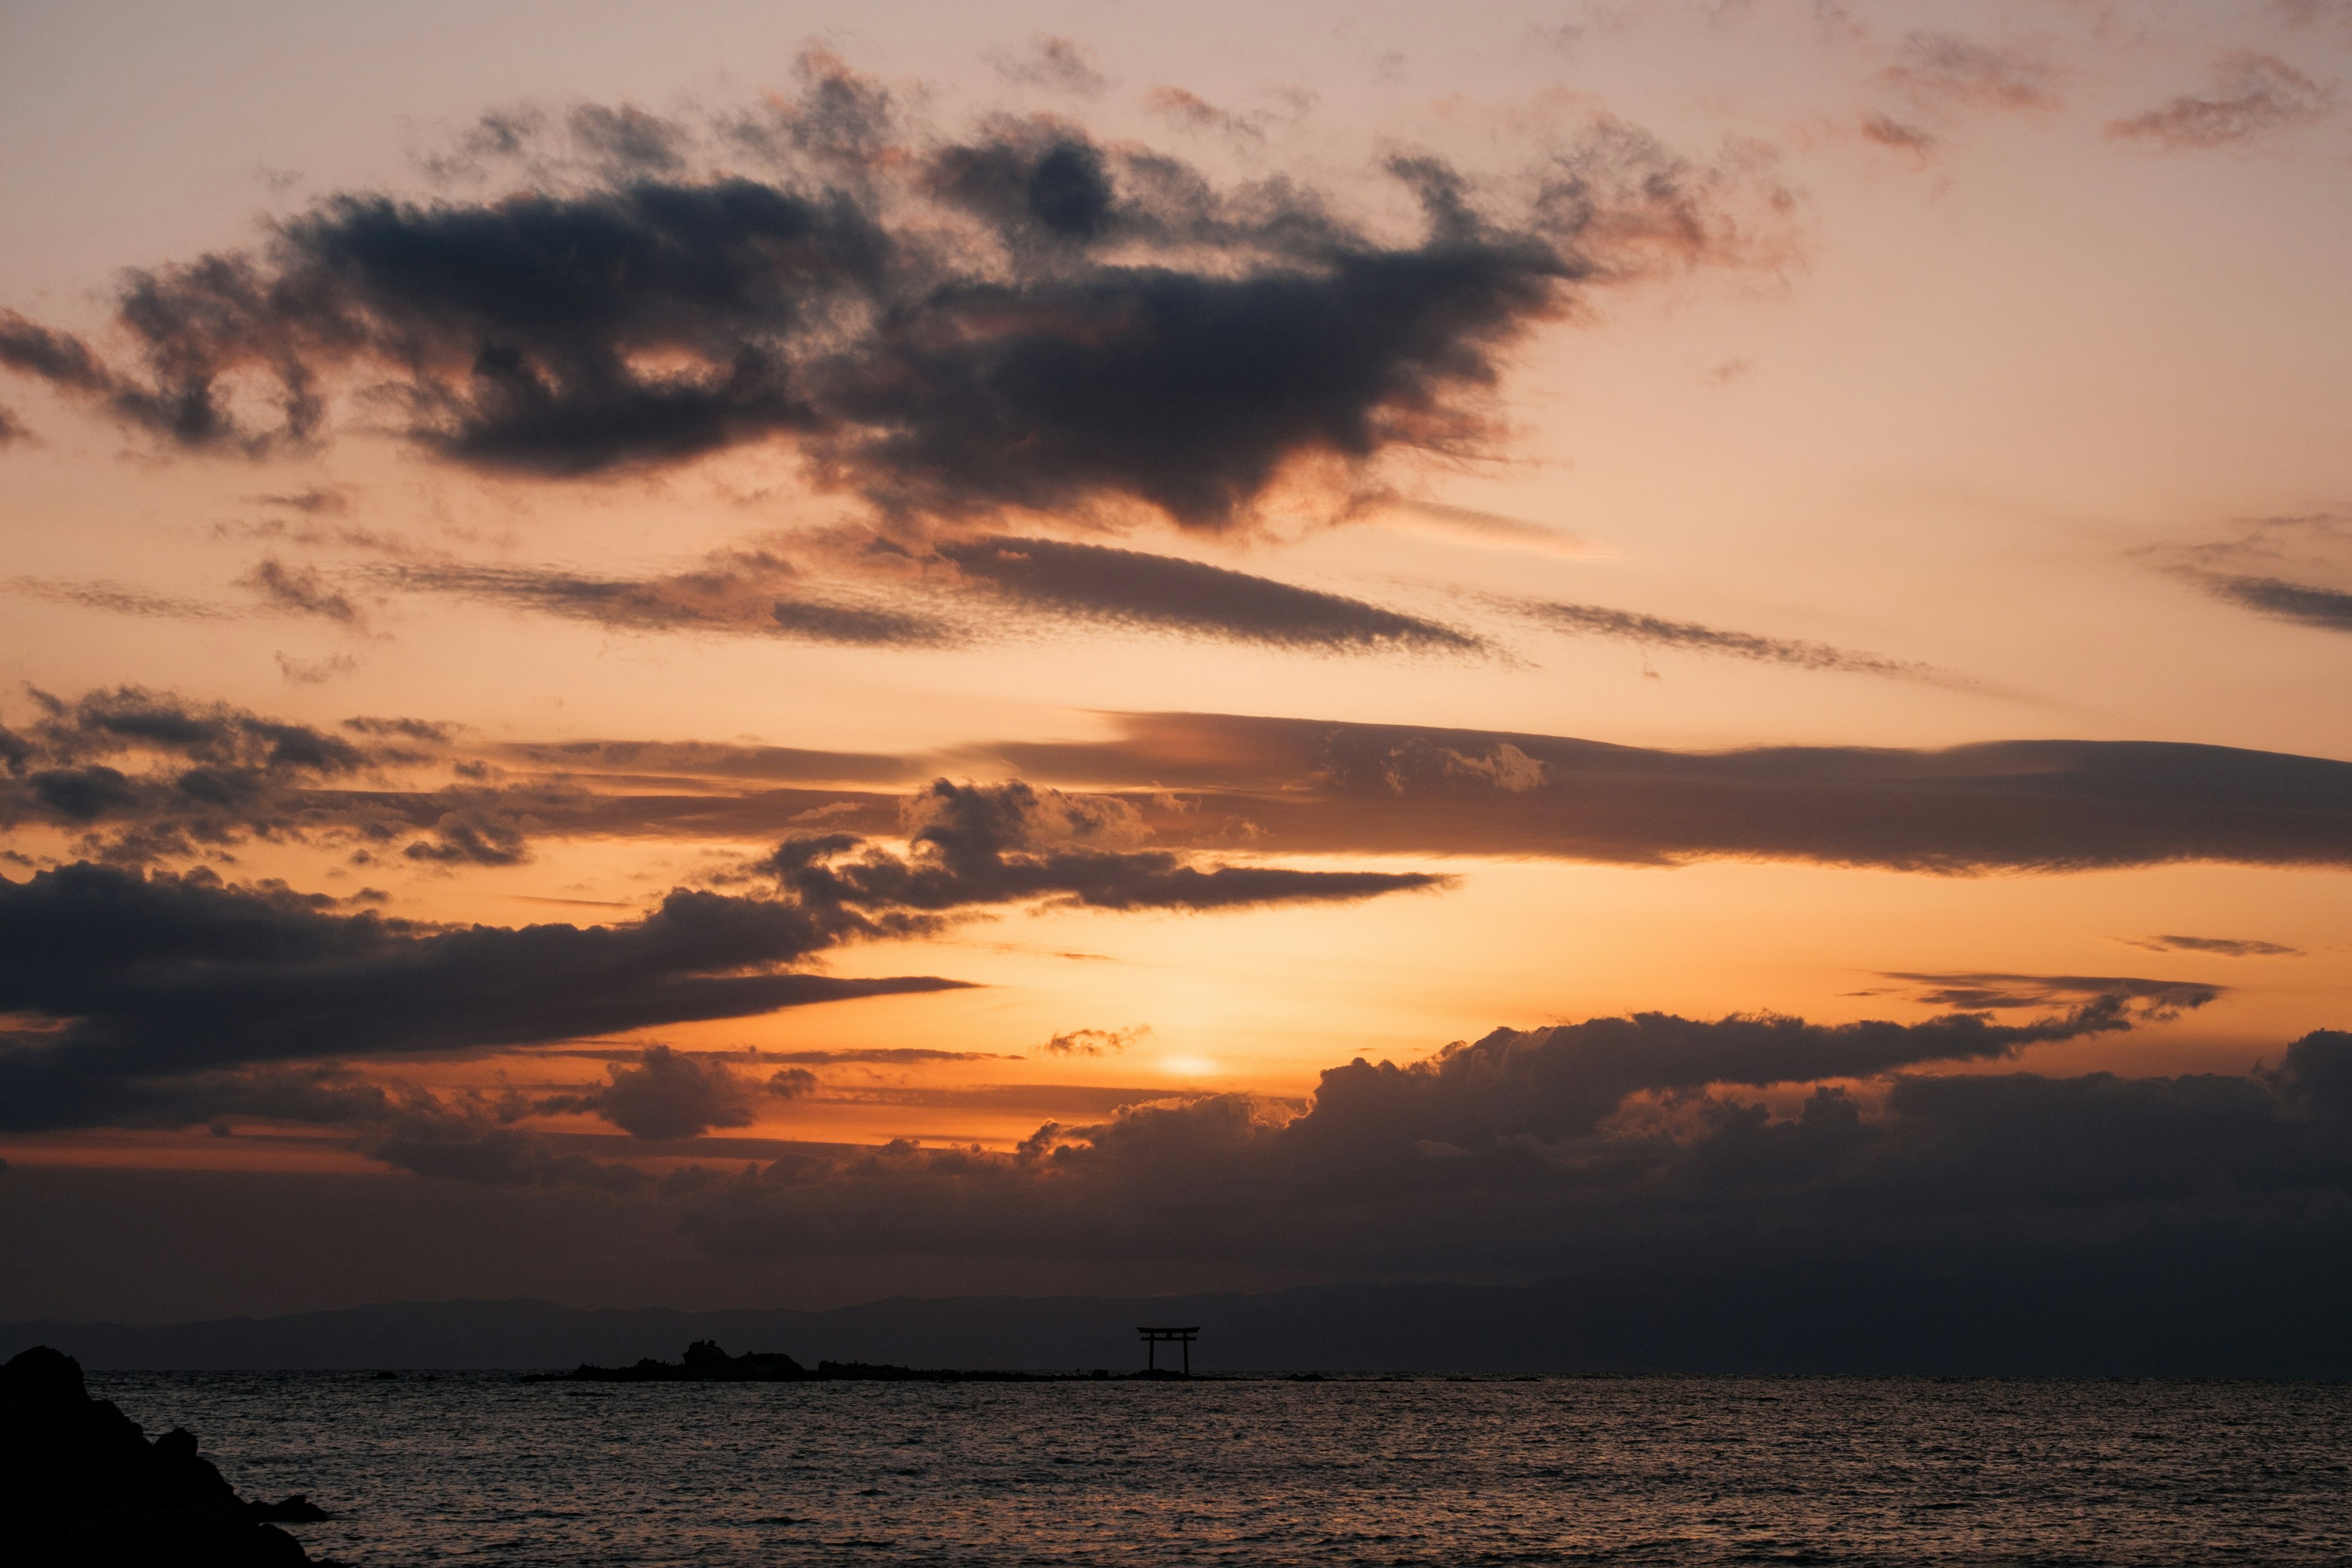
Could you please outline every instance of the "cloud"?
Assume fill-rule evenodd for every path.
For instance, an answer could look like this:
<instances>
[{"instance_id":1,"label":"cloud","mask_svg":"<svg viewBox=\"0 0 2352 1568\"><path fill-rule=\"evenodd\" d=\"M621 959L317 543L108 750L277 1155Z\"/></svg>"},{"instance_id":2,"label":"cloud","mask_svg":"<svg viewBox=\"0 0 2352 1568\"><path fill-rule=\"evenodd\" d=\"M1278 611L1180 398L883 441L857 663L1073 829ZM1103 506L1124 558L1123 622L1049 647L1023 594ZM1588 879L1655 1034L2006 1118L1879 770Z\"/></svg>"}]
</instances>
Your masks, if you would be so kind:
<instances>
[{"instance_id":1,"label":"cloud","mask_svg":"<svg viewBox=\"0 0 2352 1568\"><path fill-rule=\"evenodd\" d=\"M341 676L356 672L360 662L349 654L337 654L316 659L306 660L278 651L274 657L283 677L289 683L298 685L320 685Z\"/></svg>"},{"instance_id":2,"label":"cloud","mask_svg":"<svg viewBox=\"0 0 2352 1568\"><path fill-rule=\"evenodd\" d=\"M1436 503L1390 493L1365 497L1366 505L1389 521L1451 539L1493 548L1528 550L1579 559L1598 560L1612 558L1609 547L1562 528L1476 509Z\"/></svg>"},{"instance_id":3,"label":"cloud","mask_svg":"<svg viewBox=\"0 0 2352 1568\"><path fill-rule=\"evenodd\" d=\"M446 791L408 794L354 786L381 784L387 772L433 762L446 734L428 725L359 721L341 733L134 685L90 691L70 701L33 690L38 717L22 734L0 728L0 827L41 824L71 832L83 852L130 864L190 856L257 838L282 842L390 847L455 812L485 810L490 795L510 814L528 805L552 812L564 803L561 790Z\"/></svg>"},{"instance_id":4,"label":"cloud","mask_svg":"<svg viewBox=\"0 0 2352 1568\"><path fill-rule=\"evenodd\" d=\"M2140 939L2123 939L2127 944L2158 952L2189 952L2233 957L2304 956L2301 950L2268 941L2180 935L2162 935Z\"/></svg>"},{"instance_id":5,"label":"cloud","mask_svg":"<svg viewBox=\"0 0 2352 1568\"><path fill-rule=\"evenodd\" d=\"M599 1115L635 1138L660 1142L697 1138L715 1128L746 1127L754 1123L763 1095L789 1099L806 1094L815 1085L814 1076L800 1068L782 1068L762 1082L739 1071L717 1055L683 1053L655 1044L639 1052L635 1065L608 1064L608 1084L584 1094L541 1098L532 1108L540 1113L585 1111Z\"/></svg>"},{"instance_id":6,"label":"cloud","mask_svg":"<svg viewBox=\"0 0 2352 1568\"><path fill-rule=\"evenodd\" d=\"M1721 857L1784 858L1963 876L2003 869L2051 872L2200 860L2270 865L2352 866L2352 763L2220 747L2155 742L2062 741L1997 742L1943 749L1769 747L1711 752L1674 752L1518 733L1198 714L1124 715L1121 737L1105 742L975 747L964 766L990 759L1029 778L1094 789L1185 791L1186 810L1153 820L1161 836L1201 844L1245 838L1283 854L1362 853L1528 855L1630 864L1669 865Z\"/></svg>"},{"instance_id":7,"label":"cloud","mask_svg":"<svg viewBox=\"0 0 2352 1568\"><path fill-rule=\"evenodd\" d=\"M129 1106L150 1111L159 1085L256 1065L484 1051L677 1022L750 1016L830 1000L942 989L955 983L927 977L846 980L783 970L839 942L845 923L790 902L673 889L650 915L612 926L435 927L366 912L340 914L323 896L226 885L202 872L174 878L79 864L0 884L0 1013L41 1022L15 1029L0 1056L0 1118L14 1130L103 1123Z\"/></svg>"},{"instance_id":8,"label":"cloud","mask_svg":"<svg viewBox=\"0 0 2352 1568\"><path fill-rule=\"evenodd\" d=\"M1923 1005L1971 1011L2011 1010L2072 1005L2084 1007L2109 1005L2115 1017L2162 1022L2210 1003L2230 988L2213 984L2125 977L2032 975L1999 973L1888 973L1882 976L1920 987L1913 998Z\"/></svg>"},{"instance_id":9,"label":"cloud","mask_svg":"<svg viewBox=\"0 0 2352 1568\"><path fill-rule=\"evenodd\" d=\"M1859 129L1864 139L1882 146L1913 154L1924 160L1933 157L1940 140L1927 131L1884 113L1874 113L1864 117Z\"/></svg>"},{"instance_id":10,"label":"cloud","mask_svg":"<svg viewBox=\"0 0 2352 1568\"><path fill-rule=\"evenodd\" d=\"M1188 131L1215 132L1246 142L1263 142L1267 116L1262 112L1243 115L1219 108L1188 90L1165 86L1153 89L1144 96L1148 109Z\"/></svg>"},{"instance_id":11,"label":"cloud","mask_svg":"<svg viewBox=\"0 0 2352 1568\"><path fill-rule=\"evenodd\" d=\"M361 1152L394 1168L444 1180L493 1186L577 1188L611 1194L635 1194L654 1185L646 1173L625 1163L604 1162L555 1149L541 1136L512 1124L528 1108L512 1102L487 1102L478 1097L437 1097L417 1091L403 1098L387 1115L369 1125L355 1141Z\"/></svg>"},{"instance_id":12,"label":"cloud","mask_svg":"<svg viewBox=\"0 0 2352 1568\"><path fill-rule=\"evenodd\" d=\"M1150 1037L1152 1032L1148 1025L1118 1029L1082 1028L1053 1036L1038 1048L1043 1053L1055 1056L1097 1058L1121 1053Z\"/></svg>"},{"instance_id":13,"label":"cloud","mask_svg":"<svg viewBox=\"0 0 2352 1568\"><path fill-rule=\"evenodd\" d=\"M2109 122L2109 136L2167 152L2206 150L2252 142L2320 119L2333 108L2336 87L2317 81L2273 56L2240 50L2223 57L2216 63L2214 85L2207 95L2179 95L2151 110Z\"/></svg>"},{"instance_id":14,"label":"cloud","mask_svg":"<svg viewBox=\"0 0 2352 1568\"><path fill-rule=\"evenodd\" d=\"M621 631L715 631L857 647L940 647L964 640L968 633L944 618L881 605L808 597L793 565L764 552L720 552L700 571L639 578L595 576L551 567L512 567L448 563L384 563L371 569L371 580L399 591L468 598L513 609L587 621Z\"/></svg>"},{"instance_id":15,"label":"cloud","mask_svg":"<svg viewBox=\"0 0 2352 1568\"><path fill-rule=\"evenodd\" d=\"M898 756L735 743L579 740L558 742L507 742L491 753L524 764L572 773L615 773L635 781L656 777L765 783L851 783L886 784L918 783L925 777L919 762Z\"/></svg>"},{"instance_id":16,"label":"cloud","mask_svg":"<svg viewBox=\"0 0 2352 1568\"><path fill-rule=\"evenodd\" d=\"M31 433L13 409L0 404L0 448L18 442L31 439Z\"/></svg>"},{"instance_id":17,"label":"cloud","mask_svg":"<svg viewBox=\"0 0 2352 1568\"><path fill-rule=\"evenodd\" d=\"M1880 79L1927 109L1966 107L2010 110L2047 109L2056 105L2055 71L2034 47L2021 43L1988 44L1948 34L1922 31L1909 34L1897 47L1895 60L1880 71Z\"/></svg>"},{"instance_id":18,"label":"cloud","mask_svg":"<svg viewBox=\"0 0 2352 1568\"><path fill-rule=\"evenodd\" d=\"M1098 96L1109 84L1094 50L1070 38L1041 34L1033 36L1028 50L1019 55L1008 53L998 56L993 62L998 74L1009 82L1083 97Z\"/></svg>"},{"instance_id":19,"label":"cloud","mask_svg":"<svg viewBox=\"0 0 2352 1568\"><path fill-rule=\"evenodd\" d=\"M685 170L689 138L684 128L626 103L617 107L581 103L565 116L566 129L575 147L603 167L615 180L676 175Z\"/></svg>"},{"instance_id":20,"label":"cloud","mask_svg":"<svg viewBox=\"0 0 2352 1568\"><path fill-rule=\"evenodd\" d=\"M1465 652L1482 649L1480 639L1447 626L1362 602L1188 560L1090 544L999 536L935 545L936 554L953 564L963 578L1024 605L1121 626L1175 630L1283 647L1359 652L1389 648Z\"/></svg>"},{"instance_id":21,"label":"cloud","mask_svg":"<svg viewBox=\"0 0 2352 1568\"><path fill-rule=\"evenodd\" d=\"M885 925L919 911L944 911L975 904L1041 900L1054 906L1117 910L1213 910L1285 903L1355 901L1391 892L1443 889L1453 878L1419 872L1311 871L1279 867L1196 863L1182 853L1126 847L1142 831L1139 816L1124 801L1068 795L1014 781L994 785L959 784L942 777L911 800L907 809L909 853L903 858L848 834L791 837L761 866L807 907L864 920L877 910Z\"/></svg>"},{"instance_id":22,"label":"cloud","mask_svg":"<svg viewBox=\"0 0 2352 1568\"><path fill-rule=\"evenodd\" d=\"M1114 910L1225 910L1283 902L1342 901L1448 885L1445 877L1202 863L1181 852L1131 847L1145 830L1122 803L1036 792L1023 784L958 785L940 779L908 805L905 856L846 833L787 839L763 865L776 893L744 897L674 888L650 913L607 926L445 927L339 910L332 900L273 885L230 887L207 871L149 874L83 862L0 884L0 1017L19 1021L0 1038L0 1126L37 1129L161 1117L173 1103L215 1109L213 1079L277 1065L474 1052L580 1038L677 1022L746 1016L827 1000L949 988L957 983L927 977L836 980L793 968L847 940L930 934L947 919L986 905L1043 901ZM707 1061L647 1055L572 1108L596 1110L628 1130L677 1127L692 1114L735 1115L733 1079ZM184 750L228 761L256 754L255 721L231 709L199 714L120 694L74 709L58 702L46 742L103 723L168 731ZM33 770L30 743L3 731L10 767L57 812L93 817L136 806L141 791L163 787L104 767ZM403 854L423 864L505 866L523 856L527 825L481 813L449 813ZM331 761L358 768L365 753L319 731L290 731L268 742L282 747L341 746ZM794 1066L770 1081L770 1093L805 1093L814 1079Z\"/></svg>"},{"instance_id":23,"label":"cloud","mask_svg":"<svg viewBox=\"0 0 2352 1568\"><path fill-rule=\"evenodd\" d=\"M2214 596L2265 616L2327 631L2352 632L2352 593L2294 583L2274 577L2206 572L2187 569L2187 574Z\"/></svg>"},{"instance_id":24,"label":"cloud","mask_svg":"<svg viewBox=\"0 0 2352 1568\"><path fill-rule=\"evenodd\" d=\"M270 604L286 612L326 619L354 629L362 626L363 618L360 610L345 594L328 585L315 567L289 568L273 557L266 557L238 581L240 585L253 589Z\"/></svg>"},{"instance_id":25,"label":"cloud","mask_svg":"<svg viewBox=\"0 0 2352 1568\"><path fill-rule=\"evenodd\" d=\"M1406 883L1193 859L1241 847L1273 855L1510 855L1641 865L1759 857L1964 876L1999 870L2066 871L2188 861L2282 865L2352 865L2352 763L2168 742L1998 742L1939 750L1790 746L1692 753L1520 733L1200 714L1114 714L1115 738L1076 743L993 742L911 758L697 742L477 742L422 720L352 720L335 732L137 687L47 702L21 731L0 727L0 825L61 830L81 855L127 865L186 860L256 839L446 866L508 863L542 839L588 836L792 842L799 876L887 897L889 887L975 892L1168 907L1237 901L1394 890ZM978 789L968 808L981 817L1002 806L1016 823L999 867L973 863L971 880L937 859L957 830L935 822L961 790L940 774L1033 780ZM947 835L909 860L874 843L929 830ZM1027 788L1027 806L998 795Z\"/></svg>"},{"instance_id":26,"label":"cloud","mask_svg":"<svg viewBox=\"0 0 2352 1568\"><path fill-rule=\"evenodd\" d=\"M1923 1072L1935 1062L1998 1060L2025 1044L2128 1026L2111 1009L2096 1006L2011 1028L1968 1016L1829 1026L1756 1015L1700 1021L1654 1014L1492 1035L1409 1066L1358 1061L1328 1070L1304 1112L1228 1094L1129 1106L1091 1125L1047 1123L1012 1154L909 1148L799 1152L688 1198L686 1226L709 1248L731 1254L1108 1258L1145 1256L1386 1273L1470 1269L1733 1272L1896 1256L1949 1268L1983 1258L2012 1268L2049 1248L2084 1258L2136 1238L2273 1247L2352 1194L2352 1035L2320 1030L2289 1046L2279 1067L2242 1077L2123 1078ZM1775 1088L1778 1111L1741 1092Z\"/></svg>"},{"instance_id":27,"label":"cloud","mask_svg":"<svg viewBox=\"0 0 2352 1568\"><path fill-rule=\"evenodd\" d=\"M1507 601L1510 607L1544 626L1568 634L1610 637L1648 647L1666 647L1776 664L1821 672L1864 674L1925 684L1967 689L1972 684L1964 678L1917 661L1897 660L1811 641L1769 637L1604 606L1531 600Z\"/></svg>"},{"instance_id":28,"label":"cloud","mask_svg":"<svg viewBox=\"0 0 2352 1568\"><path fill-rule=\"evenodd\" d=\"M422 448L457 465L520 476L587 476L779 441L797 449L815 480L899 518L1149 510L1202 531L1234 527L1302 464L1359 470L1384 456L1478 451L1497 434L1486 409L1510 347L1597 289L1674 268L1738 263L1776 249L1788 198L1752 159L1710 169L1677 157L1643 132L1607 121L1520 179L1483 184L1429 157L1394 157L1388 173L1421 214L1412 237L1381 237L1296 180L1222 187L1181 161L1138 146L1101 144L1063 121L992 119L960 140L920 131L878 87L811 55L799 94L721 120L711 134L769 176L706 172L683 152L695 139L630 110L575 111L570 123L585 174L475 203L339 193L278 224L268 246L130 273L115 301L119 357L13 314L0 316L0 362L180 448L257 453L310 447L332 437L336 399L362 394ZM505 127L518 147L540 132Z\"/></svg>"},{"instance_id":29,"label":"cloud","mask_svg":"<svg viewBox=\"0 0 2352 1568\"><path fill-rule=\"evenodd\" d=\"M72 581L20 576L7 580L5 586L11 592L52 602L105 613L159 618L228 619L233 612L222 606L174 596L159 595L110 581Z\"/></svg>"},{"instance_id":30,"label":"cloud","mask_svg":"<svg viewBox=\"0 0 2352 1568\"><path fill-rule=\"evenodd\" d=\"M600 577L561 568L398 562L369 567L368 580L386 588L472 599L525 612L583 620L620 630L714 632L867 647L935 647L979 641L1008 631L1055 629L1078 622L1325 651L1480 650L1478 638L1446 626L1351 599L1189 560L1097 545L1034 538L986 536L935 542L919 561L895 546L870 549L850 565L869 574L880 589L814 591L794 564L763 549L716 552L701 569L645 577ZM924 592L946 598L945 605L914 606L909 599Z\"/></svg>"},{"instance_id":31,"label":"cloud","mask_svg":"<svg viewBox=\"0 0 2352 1568\"><path fill-rule=\"evenodd\" d=\"M244 499L255 504L285 509L308 516L329 515L340 516L348 512L351 507L351 493L344 486L312 486L298 491L254 495Z\"/></svg>"}]
</instances>

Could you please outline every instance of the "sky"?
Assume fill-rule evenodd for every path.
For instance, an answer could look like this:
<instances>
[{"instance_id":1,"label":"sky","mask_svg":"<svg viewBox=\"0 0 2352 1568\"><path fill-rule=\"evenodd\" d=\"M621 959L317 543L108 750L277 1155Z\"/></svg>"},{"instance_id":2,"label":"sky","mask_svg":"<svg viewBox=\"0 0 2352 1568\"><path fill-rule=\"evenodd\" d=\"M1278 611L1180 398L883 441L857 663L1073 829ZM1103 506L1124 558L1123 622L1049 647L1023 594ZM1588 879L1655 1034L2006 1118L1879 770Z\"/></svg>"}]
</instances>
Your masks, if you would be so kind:
<instances>
[{"instance_id":1,"label":"sky","mask_svg":"<svg viewBox=\"0 0 2352 1568\"><path fill-rule=\"evenodd\" d=\"M2155 1247L2293 1270L2352 1225L2352 5L1611 0L1486 5L472 4L12 4L0 22L0 1316L159 1320L434 1297L534 1295L585 1305L827 1306L881 1294L1238 1289L1347 1279L1517 1279L1901 1255L1993 1270Z\"/></svg>"}]
</instances>

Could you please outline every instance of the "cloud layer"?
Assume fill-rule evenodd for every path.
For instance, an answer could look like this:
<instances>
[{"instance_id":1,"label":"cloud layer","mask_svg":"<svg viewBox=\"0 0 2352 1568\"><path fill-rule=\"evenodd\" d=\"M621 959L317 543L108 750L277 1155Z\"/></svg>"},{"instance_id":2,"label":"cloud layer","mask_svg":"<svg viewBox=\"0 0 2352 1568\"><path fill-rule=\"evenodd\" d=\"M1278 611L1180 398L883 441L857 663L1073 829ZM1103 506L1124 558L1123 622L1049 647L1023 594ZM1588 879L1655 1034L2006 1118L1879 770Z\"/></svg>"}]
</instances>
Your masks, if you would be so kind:
<instances>
[{"instance_id":1,"label":"cloud layer","mask_svg":"<svg viewBox=\"0 0 2352 1568\"><path fill-rule=\"evenodd\" d=\"M1115 910L1221 910L1278 903L1344 901L1447 885L1445 877L1198 862L1179 851L1135 847L1144 829L1130 808L1012 784L982 787L939 780L906 806L907 853L844 833L791 837L738 881L773 879L773 890L740 895L676 888L649 914L609 926L444 927L337 910L334 900L271 885L232 888L207 870L151 874L81 862L0 885L0 1015L27 1020L0 1035L0 1124L21 1130L120 1121L178 1126L289 1092L281 1067L487 1051L858 996L948 988L956 983L927 977L844 981L792 969L844 941L927 935L975 908L1039 901ZM647 1057L570 1108L594 1110L629 1130L739 1125L744 1093L730 1074L664 1054ZM520 851L465 822L444 822L429 855L490 862ZM304 744L311 731L259 742L239 721L216 716L214 747ZM403 1114L436 1125L478 1115L411 1100ZM771 1082L779 1092L807 1087L796 1068Z\"/></svg>"},{"instance_id":2,"label":"cloud layer","mask_svg":"<svg viewBox=\"0 0 2352 1568\"><path fill-rule=\"evenodd\" d=\"M335 731L128 686L42 704L22 731L0 730L0 824L59 834L71 853L132 866L226 857L249 841L308 845L357 860L448 866L517 864L539 840L580 836L793 840L791 874L824 897L862 900L938 887L954 852L953 885L1095 902L1252 903L1259 895L1344 898L1423 883L1257 867L1201 868L1187 857L1240 844L1284 855L1504 854L1660 866L1721 857L1761 857L1949 874L2006 869L2052 872L2199 860L2268 865L2352 865L2352 764L2326 759L2166 742L2012 741L1929 751L1810 746L1687 753L1521 733L1193 714L1124 715L1118 739L1077 743L992 742L938 756L898 757L681 742L480 742L429 721L353 719ZM914 833L928 871L871 841ZM998 810L1041 837L989 838ZM1027 778L976 790L941 773ZM970 847L995 842L1001 864Z\"/></svg>"},{"instance_id":3,"label":"cloud layer","mask_svg":"<svg viewBox=\"0 0 2352 1568\"><path fill-rule=\"evenodd\" d=\"M992 752L1027 775L1105 789L1169 788L1199 793L1184 821L1203 838L1243 831L1284 852L1395 852L1538 855L1624 863L1668 864L1718 857L1767 857L1951 874L2002 869L2052 872L2203 859L2279 865L2352 865L2352 763L2217 747L2154 742L2045 741L1989 742L1935 751L1794 746L1687 753L1517 733L1206 715L1129 715L1123 738L1097 743L998 746Z\"/></svg>"}]
</instances>

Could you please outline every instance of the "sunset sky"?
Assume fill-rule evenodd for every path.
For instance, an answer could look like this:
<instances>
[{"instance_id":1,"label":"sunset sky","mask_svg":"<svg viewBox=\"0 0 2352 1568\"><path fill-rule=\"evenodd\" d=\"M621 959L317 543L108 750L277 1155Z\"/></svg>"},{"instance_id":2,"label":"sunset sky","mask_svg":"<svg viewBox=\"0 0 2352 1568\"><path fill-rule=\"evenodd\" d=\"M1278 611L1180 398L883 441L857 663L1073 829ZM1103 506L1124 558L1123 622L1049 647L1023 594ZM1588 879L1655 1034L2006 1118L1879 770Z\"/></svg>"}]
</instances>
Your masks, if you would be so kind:
<instances>
[{"instance_id":1,"label":"sunset sky","mask_svg":"<svg viewBox=\"0 0 2352 1568\"><path fill-rule=\"evenodd\" d=\"M11 5L0 17L0 1315L158 1319L466 1294L666 1305L827 1304L891 1292L1194 1289L1362 1278L1534 1279L1659 1248L2096 1246L2167 1226L2212 1241L2342 1223L2352 1164L2352 5L1601 0L1537 5L298 4Z\"/></svg>"}]
</instances>

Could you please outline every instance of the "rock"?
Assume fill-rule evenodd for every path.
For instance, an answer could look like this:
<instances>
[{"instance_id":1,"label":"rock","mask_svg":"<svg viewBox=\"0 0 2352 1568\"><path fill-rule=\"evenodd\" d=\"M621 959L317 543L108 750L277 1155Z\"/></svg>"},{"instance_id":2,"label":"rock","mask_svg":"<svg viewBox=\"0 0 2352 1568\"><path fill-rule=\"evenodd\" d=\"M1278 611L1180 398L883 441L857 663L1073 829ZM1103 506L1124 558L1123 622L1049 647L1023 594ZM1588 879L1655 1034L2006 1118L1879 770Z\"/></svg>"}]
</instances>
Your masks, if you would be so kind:
<instances>
[{"instance_id":1,"label":"rock","mask_svg":"<svg viewBox=\"0 0 2352 1568\"><path fill-rule=\"evenodd\" d=\"M22 1568L301 1568L311 1562L299 1542L256 1514L199 1451L195 1437L177 1428L152 1441L111 1403L89 1398L78 1362L45 1345L26 1351L0 1368L0 1559Z\"/></svg>"},{"instance_id":2,"label":"rock","mask_svg":"<svg viewBox=\"0 0 2352 1568\"><path fill-rule=\"evenodd\" d=\"M293 1494L276 1503L256 1500L245 1504L248 1516L256 1521L281 1522L315 1522L333 1518L331 1513L308 1500L303 1494Z\"/></svg>"}]
</instances>

